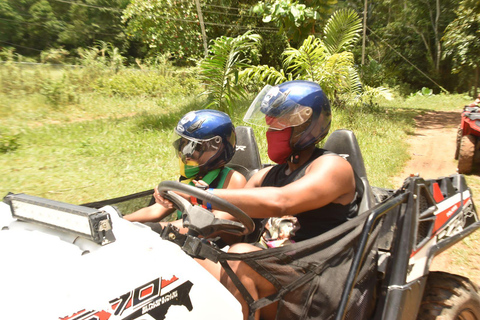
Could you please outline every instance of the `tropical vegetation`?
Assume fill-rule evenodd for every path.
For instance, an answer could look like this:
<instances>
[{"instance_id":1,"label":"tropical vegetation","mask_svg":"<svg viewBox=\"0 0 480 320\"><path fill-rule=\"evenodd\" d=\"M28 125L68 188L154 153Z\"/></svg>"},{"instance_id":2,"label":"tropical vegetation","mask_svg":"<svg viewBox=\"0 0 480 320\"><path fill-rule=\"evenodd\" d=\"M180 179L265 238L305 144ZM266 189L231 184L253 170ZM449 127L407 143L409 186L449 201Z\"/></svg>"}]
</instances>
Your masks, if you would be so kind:
<instances>
[{"instance_id":1,"label":"tropical vegetation","mask_svg":"<svg viewBox=\"0 0 480 320\"><path fill-rule=\"evenodd\" d=\"M258 50L262 40L261 36L247 31L244 35L235 38L227 37L222 37L215 39L212 43L210 51L211 55L204 59L200 65L200 72L199 77L203 82L206 87L204 94L208 95L209 99L205 107L212 107L226 112L232 115L234 112L235 104L247 96L246 91L243 86L239 83L239 75L242 70L249 67L252 62L258 54Z\"/></svg>"},{"instance_id":2,"label":"tropical vegetation","mask_svg":"<svg viewBox=\"0 0 480 320\"><path fill-rule=\"evenodd\" d=\"M235 38L249 31L263 38L255 64L278 70L284 68L282 53L291 48L298 49L311 37L324 41L326 24L333 13L343 8L354 10L362 20L362 34L353 44L351 51L361 82L372 87L391 87L403 94L409 94L427 86L438 92L468 92L471 96L477 94L478 52L479 45L478 26L480 12L478 2L473 0L423 0L374 2L366 0L339 1L335 0L202 0L195 1L174 0L0 0L0 49L3 61L9 60L4 56L13 55L15 62L36 62L58 64L78 64L84 51L103 44L115 49L123 58L119 63L125 66L139 67L160 57L167 59L175 66L195 66L205 58L217 38L224 37Z\"/></svg>"}]
</instances>

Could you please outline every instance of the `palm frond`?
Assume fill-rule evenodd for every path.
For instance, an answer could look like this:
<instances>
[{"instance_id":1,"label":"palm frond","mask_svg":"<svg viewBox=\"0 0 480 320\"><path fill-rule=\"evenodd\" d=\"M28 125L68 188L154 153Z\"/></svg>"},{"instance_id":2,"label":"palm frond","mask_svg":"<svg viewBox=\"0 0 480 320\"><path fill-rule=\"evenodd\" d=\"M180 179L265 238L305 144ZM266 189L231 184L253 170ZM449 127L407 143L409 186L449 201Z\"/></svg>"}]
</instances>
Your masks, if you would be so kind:
<instances>
[{"instance_id":1,"label":"palm frond","mask_svg":"<svg viewBox=\"0 0 480 320\"><path fill-rule=\"evenodd\" d=\"M324 42L330 54L338 53L347 50L349 50L360 37L360 33L362 29L361 20L356 12L352 9L343 9L335 12L329 19L324 29Z\"/></svg>"},{"instance_id":2,"label":"palm frond","mask_svg":"<svg viewBox=\"0 0 480 320\"><path fill-rule=\"evenodd\" d=\"M285 57L283 62L287 70L292 70L299 77L313 81L315 70L319 68L328 58L329 55L323 42L319 39L312 35L310 35L303 43L299 49L291 48L286 49L283 54Z\"/></svg>"},{"instance_id":3,"label":"palm frond","mask_svg":"<svg viewBox=\"0 0 480 320\"><path fill-rule=\"evenodd\" d=\"M205 59L200 64L200 73L199 77L206 87L204 94L208 94L210 98L209 107L213 107L231 114L233 110L234 101L245 96L245 91L242 87L238 85L238 75L240 70L249 66L250 59L246 53L250 50L257 49L261 42L261 36L247 31L244 35L234 38L224 36L216 39L212 43L210 50L211 55Z\"/></svg>"},{"instance_id":4,"label":"palm frond","mask_svg":"<svg viewBox=\"0 0 480 320\"><path fill-rule=\"evenodd\" d=\"M315 81L319 83L324 91L336 93L341 93L349 90L349 86L350 70L354 64L354 58L352 53L348 52L342 52L330 56L322 66L322 67L317 70L315 74Z\"/></svg>"},{"instance_id":5,"label":"palm frond","mask_svg":"<svg viewBox=\"0 0 480 320\"><path fill-rule=\"evenodd\" d=\"M348 71L348 78L346 79L347 83L347 86L346 91L351 93L354 94L360 94L363 92L363 88L362 83L360 79L360 76L356 69L352 67L350 67Z\"/></svg>"},{"instance_id":6,"label":"palm frond","mask_svg":"<svg viewBox=\"0 0 480 320\"><path fill-rule=\"evenodd\" d=\"M370 97L374 98L380 96L388 100L392 100L393 98L393 94L388 88L382 87L372 87L365 85L364 88L363 92L363 96Z\"/></svg>"},{"instance_id":7,"label":"palm frond","mask_svg":"<svg viewBox=\"0 0 480 320\"><path fill-rule=\"evenodd\" d=\"M257 83L261 83L265 84L276 85L289 80L289 78L285 74L283 69L277 70L272 67L264 65L259 66L255 66L247 68L240 72L240 78L244 78Z\"/></svg>"}]
</instances>

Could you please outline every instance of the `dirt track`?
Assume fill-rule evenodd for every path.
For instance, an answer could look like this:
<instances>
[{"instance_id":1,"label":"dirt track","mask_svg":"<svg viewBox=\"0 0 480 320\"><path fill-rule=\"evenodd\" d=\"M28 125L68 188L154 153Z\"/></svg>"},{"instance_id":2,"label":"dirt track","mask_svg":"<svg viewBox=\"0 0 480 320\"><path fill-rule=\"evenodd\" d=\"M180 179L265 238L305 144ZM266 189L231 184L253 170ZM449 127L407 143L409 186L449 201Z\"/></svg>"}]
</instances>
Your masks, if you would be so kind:
<instances>
[{"instance_id":1,"label":"dirt track","mask_svg":"<svg viewBox=\"0 0 480 320\"><path fill-rule=\"evenodd\" d=\"M411 174L419 173L422 178L437 178L441 176L447 176L456 172L457 163L454 159L456 129L460 123L461 111L457 112L429 112L417 117L416 122L417 128L414 135L410 136L408 142L410 145L410 160L399 177L395 178L395 185L401 185L404 178Z\"/></svg>"},{"instance_id":2,"label":"dirt track","mask_svg":"<svg viewBox=\"0 0 480 320\"><path fill-rule=\"evenodd\" d=\"M422 178L437 178L443 176L447 176L456 172L457 162L454 158L456 134L457 128L460 123L461 111L457 112L429 112L417 117L416 122L417 128L414 134L408 140L410 147L409 151L411 158L407 163L403 171L398 177L394 178L395 185L401 185L407 175L419 173ZM473 235L444 252L434 259L431 270L439 270L466 276L478 284L480 284L480 255L477 249L480 245L479 235L480 231L476 231ZM473 179L474 182L469 181L469 187L473 190L474 198L479 198L478 191L480 187L480 182L476 184L477 179ZM478 199L476 202L477 210L480 210Z\"/></svg>"}]
</instances>

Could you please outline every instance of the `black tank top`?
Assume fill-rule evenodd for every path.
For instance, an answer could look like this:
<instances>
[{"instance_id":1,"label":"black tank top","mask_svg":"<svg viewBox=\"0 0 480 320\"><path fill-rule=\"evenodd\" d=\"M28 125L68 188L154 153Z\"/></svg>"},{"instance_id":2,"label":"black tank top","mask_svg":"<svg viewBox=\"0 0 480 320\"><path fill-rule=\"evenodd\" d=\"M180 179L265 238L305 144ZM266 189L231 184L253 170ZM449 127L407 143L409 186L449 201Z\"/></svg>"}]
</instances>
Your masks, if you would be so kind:
<instances>
[{"instance_id":1,"label":"black tank top","mask_svg":"<svg viewBox=\"0 0 480 320\"><path fill-rule=\"evenodd\" d=\"M330 230L352 218L357 214L358 209L356 198L348 205L331 203L319 208L305 212L300 213L296 215L300 225L300 228L292 239L297 242L314 237ZM277 165L270 169L262 182L262 186L268 186L281 187L289 184L303 177L307 168L313 161L319 157L328 154L337 155L329 151L316 148L310 159L304 164L290 174L286 175L287 164Z\"/></svg>"}]
</instances>

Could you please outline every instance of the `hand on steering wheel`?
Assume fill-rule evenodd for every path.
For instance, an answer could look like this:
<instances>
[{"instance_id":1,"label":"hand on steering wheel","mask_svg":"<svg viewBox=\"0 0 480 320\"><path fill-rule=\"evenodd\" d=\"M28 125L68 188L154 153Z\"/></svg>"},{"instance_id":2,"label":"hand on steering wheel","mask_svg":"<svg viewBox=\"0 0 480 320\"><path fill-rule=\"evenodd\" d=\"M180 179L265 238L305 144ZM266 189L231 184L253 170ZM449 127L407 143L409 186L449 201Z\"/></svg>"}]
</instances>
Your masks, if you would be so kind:
<instances>
[{"instance_id":1,"label":"hand on steering wheel","mask_svg":"<svg viewBox=\"0 0 480 320\"><path fill-rule=\"evenodd\" d=\"M155 188L154 196L157 202L167 208L176 208L182 212L182 217L184 225L188 229L203 236L207 236L216 232L221 231L237 235L244 235L252 233L255 227L253 220L245 213L240 209L232 204L212 194L198 188L194 187L178 182L168 181L164 181ZM227 212L237 219L240 222L216 218L213 213L199 206L193 206L185 199L172 191L183 193L197 198L210 203L217 209Z\"/></svg>"}]
</instances>

